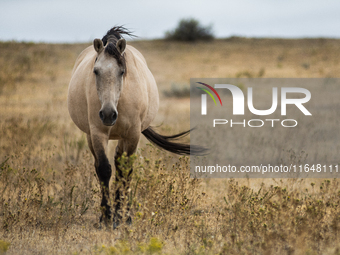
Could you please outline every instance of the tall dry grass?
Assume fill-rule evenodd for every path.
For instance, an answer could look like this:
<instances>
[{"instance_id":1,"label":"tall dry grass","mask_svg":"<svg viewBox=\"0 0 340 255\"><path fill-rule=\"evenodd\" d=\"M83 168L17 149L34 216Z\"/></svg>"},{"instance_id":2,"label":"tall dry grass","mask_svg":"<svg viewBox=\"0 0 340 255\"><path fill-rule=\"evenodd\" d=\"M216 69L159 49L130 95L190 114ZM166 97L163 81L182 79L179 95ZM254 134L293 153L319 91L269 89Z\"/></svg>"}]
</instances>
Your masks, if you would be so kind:
<instances>
[{"instance_id":1,"label":"tall dry grass","mask_svg":"<svg viewBox=\"0 0 340 255\"><path fill-rule=\"evenodd\" d=\"M76 57L87 45L58 45L5 42L0 44L0 159L0 253L15 254L213 254L339 254L339 203L340 189L338 180L298 179L238 179L189 179L189 158L178 157L158 150L142 139L134 161L134 172L131 185L125 196L124 205L131 204L132 225L123 225L117 230L98 224L100 212L99 207L100 195L98 182L93 165L93 158L87 147L84 136L74 125L68 115L66 104L67 86ZM143 53L159 85L159 91L171 91L171 84L188 84L190 77L336 77L339 67L340 41L326 39L294 40L230 38L209 43L188 44L159 41L143 41L130 43ZM168 134L189 129L189 98L164 97L161 92L161 106L154 125L164 124L159 128L162 133ZM109 158L113 159L115 142L109 145ZM114 194L115 184L112 177L110 193Z\"/></svg>"}]
</instances>

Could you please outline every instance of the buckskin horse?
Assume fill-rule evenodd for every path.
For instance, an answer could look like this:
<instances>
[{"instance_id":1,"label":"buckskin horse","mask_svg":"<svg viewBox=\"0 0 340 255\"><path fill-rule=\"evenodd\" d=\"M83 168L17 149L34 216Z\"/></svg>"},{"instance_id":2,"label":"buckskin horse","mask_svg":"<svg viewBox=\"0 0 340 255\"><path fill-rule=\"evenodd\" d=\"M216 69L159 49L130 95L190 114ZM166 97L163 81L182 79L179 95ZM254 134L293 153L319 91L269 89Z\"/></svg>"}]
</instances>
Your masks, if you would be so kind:
<instances>
[{"instance_id":1,"label":"buckskin horse","mask_svg":"<svg viewBox=\"0 0 340 255\"><path fill-rule=\"evenodd\" d=\"M108 140L118 140L115 155L116 183L123 182L123 189L128 190L132 169L128 173L127 178L123 178L123 174L118 161L125 151L128 157L135 152L142 133L149 141L166 150L178 154L199 154L203 151L202 147L173 142L173 140L188 134L190 130L171 136L164 136L157 133L150 125L157 113L159 105L159 97L156 82L142 54L132 46L128 45L122 35L132 35L128 30L121 26L116 26L109 30L102 39L95 39L92 46L87 47L78 57L72 72L72 77L69 84L68 97L68 110L73 121L79 129L86 133L88 145L95 159L95 169L100 182L102 197L101 205L102 213L100 221L109 222L111 218L111 210L108 203L109 197L109 183L112 172L106 153ZM116 228L120 223L122 218L121 211L123 194L121 189L117 189L114 200L115 206L113 217L113 227ZM132 222L129 216L127 221Z\"/></svg>"}]
</instances>

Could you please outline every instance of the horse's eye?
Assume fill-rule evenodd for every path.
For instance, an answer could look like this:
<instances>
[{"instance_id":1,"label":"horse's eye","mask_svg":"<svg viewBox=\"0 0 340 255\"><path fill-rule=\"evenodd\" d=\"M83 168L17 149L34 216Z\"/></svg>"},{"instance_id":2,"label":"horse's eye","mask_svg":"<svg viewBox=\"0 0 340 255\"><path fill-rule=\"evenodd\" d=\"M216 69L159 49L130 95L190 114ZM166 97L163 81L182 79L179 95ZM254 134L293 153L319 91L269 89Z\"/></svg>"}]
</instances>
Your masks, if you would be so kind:
<instances>
[{"instance_id":1,"label":"horse's eye","mask_svg":"<svg viewBox=\"0 0 340 255\"><path fill-rule=\"evenodd\" d=\"M121 76L123 76L125 72L124 69L121 73Z\"/></svg>"},{"instance_id":2,"label":"horse's eye","mask_svg":"<svg viewBox=\"0 0 340 255\"><path fill-rule=\"evenodd\" d=\"M98 70L96 69L94 69L93 72L95 75L98 75Z\"/></svg>"}]
</instances>

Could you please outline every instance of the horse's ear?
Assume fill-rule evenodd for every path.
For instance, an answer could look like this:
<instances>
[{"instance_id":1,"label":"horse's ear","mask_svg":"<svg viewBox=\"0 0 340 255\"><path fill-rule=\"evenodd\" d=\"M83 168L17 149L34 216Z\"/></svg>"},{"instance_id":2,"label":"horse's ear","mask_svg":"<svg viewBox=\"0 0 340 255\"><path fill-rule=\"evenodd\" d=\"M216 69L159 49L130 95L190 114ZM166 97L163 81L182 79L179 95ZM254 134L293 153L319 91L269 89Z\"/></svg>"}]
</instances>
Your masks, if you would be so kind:
<instances>
[{"instance_id":1,"label":"horse's ear","mask_svg":"<svg viewBox=\"0 0 340 255\"><path fill-rule=\"evenodd\" d=\"M118 40L116 44L116 47L118 51L119 51L121 55L124 53L126 46L126 40L123 38L122 38Z\"/></svg>"},{"instance_id":2,"label":"horse's ear","mask_svg":"<svg viewBox=\"0 0 340 255\"><path fill-rule=\"evenodd\" d=\"M102 51L104 47L103 44L102 40L100 39L95 39L93 43L94 47L94 48L98 54Z\"/></svg>"}]
</instances>

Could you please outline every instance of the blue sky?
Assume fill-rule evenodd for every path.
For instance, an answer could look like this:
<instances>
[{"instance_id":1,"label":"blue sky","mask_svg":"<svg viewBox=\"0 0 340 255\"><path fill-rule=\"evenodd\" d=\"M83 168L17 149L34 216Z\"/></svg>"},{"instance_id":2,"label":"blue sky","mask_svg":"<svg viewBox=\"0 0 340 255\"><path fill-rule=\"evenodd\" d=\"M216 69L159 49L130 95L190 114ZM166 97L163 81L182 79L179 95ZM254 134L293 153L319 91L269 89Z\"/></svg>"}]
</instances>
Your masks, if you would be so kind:
<instances>
[{"instance_id":1,"label":"blue sky","mask_svg":"<svg viewBox=\"0 0 340 255\"><path fill-rule=\"evenodd\" d=\"M170 1L150 0L140 1L136 0L114 1L110 0L92 1L60 0L56 1L46 0L0 0L0 40L10 40L44 42L87 42L103 35L110 28L115 25L124 25L136 33L140 38L145 39L161 38L167 30L173 29L181 18L186 18L190 17L198 19L203 25L212 25L217 37L241 36L254 37L283 37L287 38L316 37L323 37L340 38L340 0L325 0L321 1L309 0L243 0L233 1L223 0L197 1L174 0Z\"/></svg>"}]
</instances>

